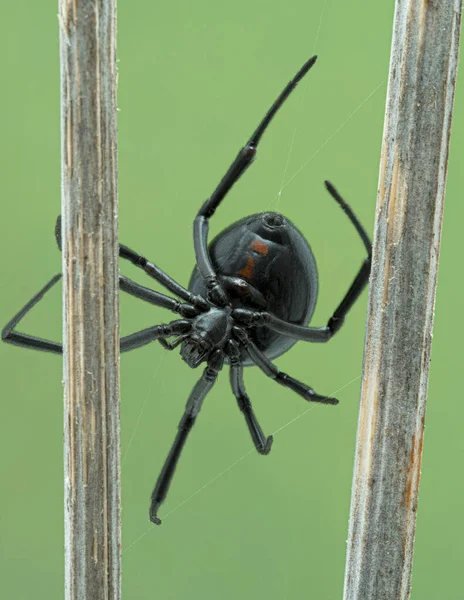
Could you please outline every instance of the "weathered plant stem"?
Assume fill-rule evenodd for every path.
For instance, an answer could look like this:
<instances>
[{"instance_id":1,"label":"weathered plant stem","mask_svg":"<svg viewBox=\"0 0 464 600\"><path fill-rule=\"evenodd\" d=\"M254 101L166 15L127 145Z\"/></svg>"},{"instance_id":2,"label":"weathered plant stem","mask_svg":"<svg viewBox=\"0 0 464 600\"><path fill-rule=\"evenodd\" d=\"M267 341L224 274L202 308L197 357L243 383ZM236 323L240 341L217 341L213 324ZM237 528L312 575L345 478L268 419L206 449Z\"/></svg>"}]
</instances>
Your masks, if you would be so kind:
<instances>
[{"instance_id":1,"label":"weathered plant stem","mask_svg":"<svg viewBox=\"0 0 464 600\"><path fill-rule=\"evenodd\" d=\"M345 600L393 600L409 598L429 367L437 274L450 133L458 55L462 0L397 0L396 6L381 162L367 326L363 381L351 509L344 595Z\"/></svg>"},{"instance_id":2,"label":"weathered plant stem","mask_svg":"<svg viewBox=\"0 0 464 600\"><path fill-rule=\"evenodd\" d=\"M120 545L119 391L118 260L117 229L116 87L116 0L59 0L61 83L62 179L62 216L64 296L65 475L65 587L67 600L118 600L121 596Z\"/></svg>"}]
</instances>

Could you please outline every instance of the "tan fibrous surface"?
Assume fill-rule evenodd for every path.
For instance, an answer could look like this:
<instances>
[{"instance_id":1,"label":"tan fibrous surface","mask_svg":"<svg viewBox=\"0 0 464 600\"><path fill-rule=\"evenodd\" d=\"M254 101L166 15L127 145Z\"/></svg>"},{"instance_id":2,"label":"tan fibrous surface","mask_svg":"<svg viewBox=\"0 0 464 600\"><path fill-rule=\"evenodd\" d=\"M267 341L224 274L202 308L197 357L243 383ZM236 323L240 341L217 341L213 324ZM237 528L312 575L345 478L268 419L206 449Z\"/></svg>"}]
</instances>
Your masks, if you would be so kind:
<instances>
[{"instance_id":1,"label":"tan fibrous surface","mask_svg":"<svg viewBox=\"0 0 464 600\"><path fill-rule=\"evenodd\" d=\"M121 595L120 546L119 394L118 257L117 232L116 26L116 0L62 0L59 5L61 76L62 185L62 215L64 294L65 468L65 584L67 600L119 599Z\"/></svg>"},{"instance_id":2,"label":"tan fibrous surface","mask_svg":"<svg viewBox=\"0 0 464 600\"><path fill-rule=\"evenodd\" d=\"M397 600L409 598L421 462L439 252L462 11L462 0L397 0L396 5L379 183L365 350L363 381L354 476L344 595L345 600Z\"/></svg>"}]
</instances>

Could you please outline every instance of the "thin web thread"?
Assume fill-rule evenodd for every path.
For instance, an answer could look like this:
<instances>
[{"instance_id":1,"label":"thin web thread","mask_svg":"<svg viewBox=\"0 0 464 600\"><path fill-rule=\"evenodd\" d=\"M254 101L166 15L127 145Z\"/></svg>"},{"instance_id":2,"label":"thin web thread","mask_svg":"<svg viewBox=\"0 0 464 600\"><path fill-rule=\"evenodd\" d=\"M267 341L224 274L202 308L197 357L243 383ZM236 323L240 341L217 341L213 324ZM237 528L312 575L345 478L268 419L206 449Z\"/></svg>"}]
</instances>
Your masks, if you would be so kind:
<instances>
[{"instance_id":1,"label":"thin web thread","mask_svg":"<svg viewBox=\"0 0 464 600\"><path fill-rule=\"evenodd\" d=\"M287 173L294 144L297 131L296 125L293 130L292 137L288 154L280 188L276 198L270 202L269 209L276 202L275 206L275 210L278 210L281 198L285 180ZM313 56L316 52L317 44L320 34L328 0L325 0L319 21L314 43ZM306 85L304 91L301 95L300 108L304 105L307 95L308 91L308 87Z\"/></svg>"},{"instance_id":2,"label":"thin web thread","mask_svg":"<svg viewBox=\"0 0 464 600\"><path fill-rule=\"evenodd\" d=\"M322 26L322 24L326 9L328 0L325 0L325 2L321 14L319 22L315 40L314 45L314 49L313 54L315 54L316 53L317 45Z\"/></svg>"},{"instance_id":3,"label":"thin web thread","mask_svg":"<svg viewBox=\"0 0 464 600\"><path fill-rule=\"evenodd\" d=\"M155 382L161 367L164 362L166 357L166 353L163 353L157 364L156 368L153 374L151 383L150 384L146 396L139 413L137 420L125 451L122 457L121 462L121 469L124 464L126 458L130 450L141 420L144 411L148 401L152 394Z\"/></svg>"},{"instance_id":4,"label":"thin web thread","mask_svg":"<svg viewBox=\"0 0 464 600\"><path fill-rule=\"evenodd\" d=\"M290 155L292 151L297 129L295 127L284 173L283 180L279 190L274 198L269 204L267 210L270 210L275 202L275 208L277 211L281 199L283 190L298 176L323 149L347 124L359 111L375 94L383 85L386 81L382 81L350 114L341 124L307 160L299 168L290 178L288 181L284 182L290 161Z\"/></svg>"},{"instance_id":5,"label":"thin web thread","mask_svg":"<svg viewBox=\"0 0 464 600\"><path fill-rule=\"evenodd\" d=\"M299 168L281 188L277 196L300 174L302 170L306 168L309 164L321 151L360 110L374 95L380 88L384 85L385 81L382 81L358 106L326 140L303 164Z\"/></svg>"},{"instance_id":6,"label":"thin web thread","mask_svg":"<svg viewBox=\"0 0 464 600\"><path fill-rule=\"evenodd\" d=\"M283 188L288 169L290 162L291 155L294 144L297 128L294 128L290 146L284 171L280 188L276 198L272 200L269 206L271 207L275 200L276 202L275 210L277 211L280 203Z\"/></svg>"},{"instance_id":7,"label":"thin web thread","mask_svg":"<svg viewBox=\"0 0 464 600\"><path fill-rule=\"evenodd\" d=\"M212 479L202 486L192 494L185 499L163 517L163 521L178 510L192 499L203 491L254 452L254 448L252 448L239 458L232 463ZM318 405L314 404L270 434L274 436L283 430L294 423L316 407ZM153 525L149 528L137 538L126 548L122 551L122 555L135 545L149 533L155 529L155 525ZM359 375L349 382L339 388L328 396L336 396L341 391L348 387L358 380L362 377Z\"/></svg>"}]
</instances>

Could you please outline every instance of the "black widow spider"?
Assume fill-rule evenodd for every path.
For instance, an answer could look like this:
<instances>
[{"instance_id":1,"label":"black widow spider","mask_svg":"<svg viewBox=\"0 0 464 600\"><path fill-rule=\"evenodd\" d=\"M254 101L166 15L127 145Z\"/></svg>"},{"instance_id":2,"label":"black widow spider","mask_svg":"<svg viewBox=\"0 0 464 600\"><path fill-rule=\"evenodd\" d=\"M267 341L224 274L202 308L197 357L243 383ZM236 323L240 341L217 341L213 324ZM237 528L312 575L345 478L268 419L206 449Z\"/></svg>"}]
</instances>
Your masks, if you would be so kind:
<instances>
[{"instance_id":1,"label":"black widow spider","mask_svg":"<svg viewBox=\"0 0 464 600\"><path fill-rule=\"evenodd\" d=\"M326 188L344 211L356 229L367 251L367 256L343 299L325 327L307 327L315 306L317 294L317 271L314 257L304 237L290 221L278 213L270 212L251 215L233 224L217 236L208 248L209 220L227 193L253 161L260 139L275 114L298 83L316 62L315 55L301 69L281 93L247 143L240 151L213 194L201 207L194 221L194 242L196 265L187 290L157 266L126 246L120 244L120 257L128 260L185 302L170 297L140 285L120 274L120 290L154 305L163 307L181 315L181 319L150 327L122 338L120 342L121 352L129 351L157 340L169 351L181 345L181 357L193 369L205 360L207 365L191 393L174 442L152 493L149 515L152 522L162 524L156 512L166 497L181 452L207 394L214 384L225 360L230 364L230 383L240 409L243 413L255 447L263 456L270 452L273 438L265 436L257 420L243 382L243 365L255 364L268 376L310 401L335 405L339 400L318 394L310 387L279 370L270 360L287 351L296 341L327 342L340 328L347 314L368 282L371 262L371 242L356 216L329 182L325 182ZM27 313L62 276L57 274L18 312L2 331L2 339L6 342L28 348L62 354L62 344L15 331L15 327ZM59 216L55 229L56 239L61 250L61 220Z\"/></svg>"}]
</instances>

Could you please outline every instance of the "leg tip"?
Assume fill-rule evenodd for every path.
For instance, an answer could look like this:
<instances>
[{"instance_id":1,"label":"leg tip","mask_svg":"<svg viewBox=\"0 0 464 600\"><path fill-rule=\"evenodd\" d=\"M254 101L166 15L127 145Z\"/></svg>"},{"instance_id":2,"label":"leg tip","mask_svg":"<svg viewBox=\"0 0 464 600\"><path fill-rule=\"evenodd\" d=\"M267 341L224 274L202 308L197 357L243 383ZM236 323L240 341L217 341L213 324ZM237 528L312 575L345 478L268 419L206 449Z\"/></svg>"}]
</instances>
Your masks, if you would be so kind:
<instances>
[{"instance_id":1,"label":"leg tip","mask_svg":"<svg viewBox=\"0 0 464 600\"><path fill-rule=\"evenodd\" d=\"M160 518L156 514L158 509L160 505L161 504L157 502L153 502L150 508L149 515L150 521L158 526L162 524L162 522Z\"/></svg>"},{"instance_id":2,"label":"leg tip","mask_svg":"<svg viewBox=\"0 0 464 600\"><path fill-rule=\"evenodd\" d=\"M334 406L339 404L339 400L335 398L321 395L316 393L313 391L307 399L310 401L324 404L333 405L335 405Z\"/></svg>"},{"instance_id":3,"label":"leg tip","mask_svg":"<svg viewBox=\"0 0 464 600\"><path fill-rule=\"evenodd\" d=\"M313 67L317 60L317 55L314 55L307 61L296 75L293 82L297 83L301 80L308 71Z\"/></svg>"},{"instance_id":4,"label":"leg tip","mask_svg":"<svg viewBox=\"0 0 464 600\"><path fill-rule=\"evenodd\" d=\"M335 405L334 406L339 404L339 400L335 398L330 397L326 397L320 396L318 401L324 404L333 405Z\"/></svg>"},{"instance_id":5,"label":"leg tip","mask_svg":"<svg viewBox=\"0 0 464 600\"><path fill-rule=\"evenodd\" d=\"M267 455L270 453L273 442L273 437L272 435L267 437L262 448L258 452L262 455Z\"/></svg>"},{"instance_id":6,"label":"leg tip","mask_svg":"<svg viewBox=\"0 0 464 600\"><path fill-rule=\"evenodd\" d=\"M334 406L339 404L339 400L335 398L331 398L329 397L325 399L325 403L330 405L334 405Z\"/></svg>"},{"instance_id":7,"label":"leg tip","mask_svg":"<svg viewBox=\"0 0 464 600\"><path fill-rule=\"evenodd\" d=\"M62 233L61 229L62 225L62 219L61 215L59 215L56 222L55 227L55 237L58 247L61 252L62 249Z\"/></svg>"}]
</instances>

